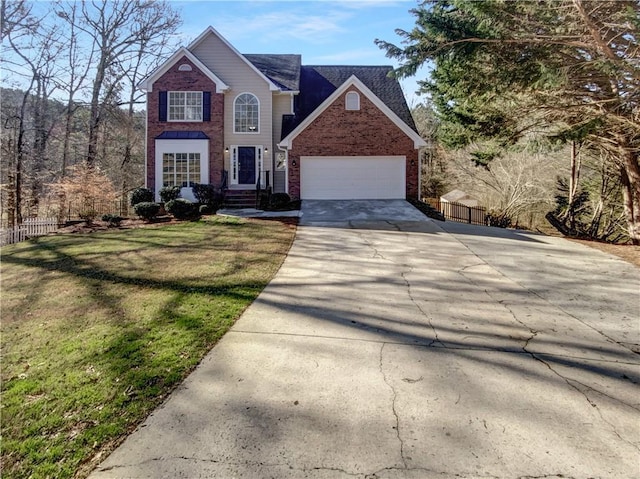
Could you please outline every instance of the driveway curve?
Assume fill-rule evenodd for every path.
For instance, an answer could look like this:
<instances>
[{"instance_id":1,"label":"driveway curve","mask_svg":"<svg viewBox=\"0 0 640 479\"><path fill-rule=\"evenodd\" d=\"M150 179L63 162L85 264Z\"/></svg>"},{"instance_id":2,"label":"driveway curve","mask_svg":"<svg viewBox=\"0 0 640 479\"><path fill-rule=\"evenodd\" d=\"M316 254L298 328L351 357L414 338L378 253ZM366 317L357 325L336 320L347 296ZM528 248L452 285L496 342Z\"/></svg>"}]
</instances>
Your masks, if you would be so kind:
<instances>
[{"instance_id":1,"label":"driveway curve","mask_svg":"<svg viewBox=\"0 0 640 479\"><path fill-rule=\"evenodd\" d=\"M640 478L640 355L640 269L613 257L567 240L516 231L438 222L417 215L404 201L385 214L360 215L368 206L327 217L323 204L303 205L301 224L292 249L277 276L185 382L90 477L359 478L561 478Z\"/></svg>"}]
</instances>

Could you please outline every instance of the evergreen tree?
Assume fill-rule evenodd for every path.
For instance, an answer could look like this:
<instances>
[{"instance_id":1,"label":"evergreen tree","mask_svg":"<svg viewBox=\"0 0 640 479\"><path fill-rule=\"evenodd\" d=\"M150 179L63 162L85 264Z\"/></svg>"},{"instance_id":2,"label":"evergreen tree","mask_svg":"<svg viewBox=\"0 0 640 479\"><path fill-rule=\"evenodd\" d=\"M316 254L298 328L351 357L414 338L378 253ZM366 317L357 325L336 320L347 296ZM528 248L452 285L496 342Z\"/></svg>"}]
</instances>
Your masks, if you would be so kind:
<instances>
[{"instance_id":1,"label":"evergreen tree","mask_svg":"<svg viewBox=\"0 0 640 479\"><path fill-rule=\"evenodd\" d=\"M629 235L635 244L640 244L640 167L638 159L640 148L640 52L638 34L640 27L640 5L634 0L566 0L510 1L500 0L428 0L412 11L416 18L416 26L410 31L396 30L403 41L400 47L379 39L375 41L391 57L400 60L401 65L395 72L398 77L412 76L427 61L435 63L431 78L421 82L422 91L431 95L441 121L440 138L448 146L459 147L474 141L490 139L504 145L515 142L531 129L544 129L553 135L572 141L579 138L611 159L621 184ZM490 162L496 150L478 153L478 162Z\"/></svg>"}]
</instances>

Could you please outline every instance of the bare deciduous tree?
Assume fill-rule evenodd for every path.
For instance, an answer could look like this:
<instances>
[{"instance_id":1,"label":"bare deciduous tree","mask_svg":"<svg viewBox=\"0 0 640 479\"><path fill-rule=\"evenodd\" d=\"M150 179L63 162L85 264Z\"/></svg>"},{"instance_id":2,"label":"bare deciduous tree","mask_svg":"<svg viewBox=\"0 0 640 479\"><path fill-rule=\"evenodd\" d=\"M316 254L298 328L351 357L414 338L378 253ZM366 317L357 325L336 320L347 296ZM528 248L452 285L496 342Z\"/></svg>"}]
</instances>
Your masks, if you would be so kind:
<instances>
[{"instance_id":1,"label":"bare deciduous tree","mask_svg":"<svg viewBox=\"0 0 640 479\"><path fill-rule=\"evenodd\" d=\"M180 17L171 7L169 3L164 1L138 0L115 0L108 2L87 1L83 0L81 6L80 21L74 26L85 33L92 41L96 51L94 72L89 103L90 110L86 161L91 165L97 161L99 128L104 119L107 105L112 104L124 79L129 75L137 76L143 64L159 52L149 47L164 46L180 24ZM58 15L71 23L76 23L68 7L59 9Z\"/></svg>"},{"instance_id":2,"label":"bare deciduous tree","mask_svg":"<svg viewBox=\"0 0 640 479\"><path fill-rule=\"evenodd\" d=\"M2 154L3 208L11 225L19 223L28 205L34 206L29 213L36 214L39 200L47 184L64 177L69 166L84 160L91 166L100 166L125 191L141 181L144 162L143 115L138 107L145 100L136 89L137 84L163 61L174 47L174 36L181 19L168 2L147 0L81 1L58 0L54 3L0 0L1 28L3 43L3 57Z\"/></svg>"}]
</instances>

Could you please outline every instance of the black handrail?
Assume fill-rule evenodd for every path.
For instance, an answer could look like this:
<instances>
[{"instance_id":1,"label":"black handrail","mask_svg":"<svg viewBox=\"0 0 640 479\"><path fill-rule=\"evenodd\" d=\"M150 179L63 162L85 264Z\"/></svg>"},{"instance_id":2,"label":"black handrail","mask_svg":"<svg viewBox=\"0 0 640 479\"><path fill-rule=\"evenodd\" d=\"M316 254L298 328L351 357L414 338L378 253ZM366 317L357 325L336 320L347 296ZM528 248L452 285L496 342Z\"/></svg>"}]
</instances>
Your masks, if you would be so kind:
<instances>
[{"instance_id":1,"label":"black handrail","mask_svg":"<svg viewBox=\"0 0 640 479\"><path fill-rule=\"evenodd\" d=\"M261 173L259 170L258 172L256 184L256 209L259 209L260 205L260 201L261 183Z\"/></svg>"}]
</instances>

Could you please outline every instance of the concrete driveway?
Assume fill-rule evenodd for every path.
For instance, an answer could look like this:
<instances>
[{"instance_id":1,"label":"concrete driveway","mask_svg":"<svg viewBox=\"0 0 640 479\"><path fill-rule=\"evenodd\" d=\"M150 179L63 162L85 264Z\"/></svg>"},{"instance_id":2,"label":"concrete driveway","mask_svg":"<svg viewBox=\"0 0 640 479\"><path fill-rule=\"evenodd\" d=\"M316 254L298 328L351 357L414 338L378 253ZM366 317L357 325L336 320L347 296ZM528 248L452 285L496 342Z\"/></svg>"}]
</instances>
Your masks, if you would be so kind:
<instances>
[{"instance_id":1,"label":"concrete driveway","mask_svg":"<svg viewBox=\"0 0 640 479\"><path fill-rule=\"evenodd\" d=\"M578 478L640 478L640 358L637 353L640 325L640 270L613 257L566 240L504 230L406 218L404 214L382 217L378 208L368 217L337 216L334 223L321 213L323 205L303 205L302 225L287 260L273 281L181 387L96 470L91 477L402 478L521 478L525 477ZM411 207L405 203L397 207L412 216Z\"/></svg>"}]
</instances>

